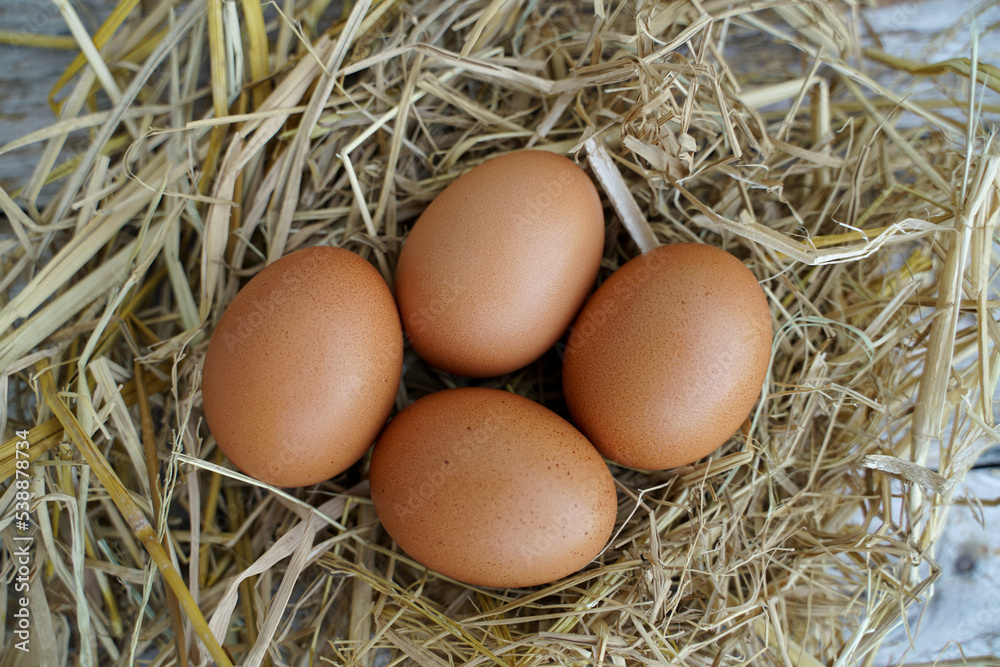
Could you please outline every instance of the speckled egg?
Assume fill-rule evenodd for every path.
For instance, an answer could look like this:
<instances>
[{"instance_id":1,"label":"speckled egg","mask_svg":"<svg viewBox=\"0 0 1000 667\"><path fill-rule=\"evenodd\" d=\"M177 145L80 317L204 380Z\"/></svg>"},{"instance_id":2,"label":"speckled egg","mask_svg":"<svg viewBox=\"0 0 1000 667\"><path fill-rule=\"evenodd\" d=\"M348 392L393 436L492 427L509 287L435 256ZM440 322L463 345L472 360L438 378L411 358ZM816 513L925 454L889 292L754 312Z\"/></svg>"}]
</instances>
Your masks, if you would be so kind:
<instances>
[{"instance_id":1,"label":"speckled egg","mask_svg":"<svg viewBox=\"0 0 1000 667\"><path fill-rule=\"evenodd\" d=\"M403 327L414 349L434 367L469 378L492 376L516 370L538 358L564 334L594 284L602 255L604 232L602 203L587 173L566 157L545 151L525 150L490 159L456 179L433 200L414 225L403 246L394 279Z\"/></svg>"},{"instance_id":2,"label":"speckled egg","mask_svg":"<svg viewBox=\"0 0 1000 667\"><path fill-rule=\"evenodd\" d=\"M643 469L668 469L693 462L717 449L741 426L760 394L770 359L773 330L767 300L755 277L736 256L711 246L693 243L660 246L627 262L606 280L587 302L573 326L564 358L563 383L566 400L575 423L605 457L623 465Z\"/></svg>"},{"instance_id":3,"label":"speckled egg","mask_svg":"<svg viewBox=\"0 0 1000 667\"><path fill-rule=\"evenodd\" d=\"M222 315L208 347L203 374L203 401L206 421L220 448L240 470L260 480L281 487L305 486L330 478L356 462L376 438L393 408L401 373L403 346L400 322L390 290L377 269L356 254L342 248L316 247L295 251L263 269L242 288Z\"/></svg>"},{"instance_id":4,"label":"speckled egg","mask_svg":"<svg viewBox=\"0 0 1000 667\"><path fill-rule=\"evenodd\" d=\"M373 450L370 469L371 496L382 525L399 546L420 563L445 575L470 584L497 587L522 587L550 582L579 570L601 552L613 529L617 510L616 491L610 471L596 450L572 425L539 403L505 391L482 388L457 388L438 392L419 399L397 415L385 429Z\"/></svg>"}]
</instances>

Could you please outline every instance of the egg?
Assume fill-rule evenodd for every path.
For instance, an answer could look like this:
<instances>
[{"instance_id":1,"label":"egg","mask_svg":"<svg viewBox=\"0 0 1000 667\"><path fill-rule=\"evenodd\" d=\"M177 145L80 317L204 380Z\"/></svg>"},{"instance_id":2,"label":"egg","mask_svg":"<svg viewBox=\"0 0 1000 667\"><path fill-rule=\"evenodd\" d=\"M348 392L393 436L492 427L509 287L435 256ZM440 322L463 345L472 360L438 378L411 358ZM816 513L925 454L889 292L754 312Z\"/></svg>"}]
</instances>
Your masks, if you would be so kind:
<instances>
[{"instance_id":1,"label":"egg","mask_svg":"<svg viewBox=\"0 0 1000 667\"><path fill-rule=\"evenodd\" d=\"M550 582L579 570L598 555L613 531L617 509L616 490L609 469L593 446L568 422L545 407L524 397L496 389L468 387L441 391L422 397L395 416L377 441L371 457L370 476L371 499L384 528L403 550L423 565L464 583L495 587L522 587Z\"/></svg>"},{"instance_id":2,"label":"egg","mask_svg":"<svg viewBox=\"0 0 1000 667\"><path fill-rule=\"evenodd\" d=\"M574 422L606 458L626 466L643 469L668 469L693 462L716 450L742 425L760 394L771 355L772 327L767 300L754 275L734 255L712 246L692 242L661 246L632 259L610 276L596 291L581 311L568 339L563 368L563 391Z\"/></svg>"},{"instance_id":3,"label":"egg","mask_svg":"<svg viewBox=\"0 0 1000 667\"><path fill-rule=\"evenodd\" d=\"M373 266L352 251L331 247L314 247L293 252L261 270L237 294L220 319L209 344L204 364L202 393L206 422L220 448L241 471L276 487L308 486L340 473L357 461L374 441L390 414L400 381L403 349L402 332L393 297L384 279Z\"/></svg>"},{"instance_id":4,"label":"egg","mask_svg":"<svg viewBox=\"0 0 1000 667\"><path fill-rule=\"evenodd\" d=\"M597 191L587 174L568 158L547 151L524 150L489 159L449 184L430 204L411 228L400 255L395 276L395 288L404 330L415 351L431 365L451 373L468 377L495 376L515 370L535 361L564 334L595 282L602 254L604 234L603 210Z\"/></svg>"}]
</instances>

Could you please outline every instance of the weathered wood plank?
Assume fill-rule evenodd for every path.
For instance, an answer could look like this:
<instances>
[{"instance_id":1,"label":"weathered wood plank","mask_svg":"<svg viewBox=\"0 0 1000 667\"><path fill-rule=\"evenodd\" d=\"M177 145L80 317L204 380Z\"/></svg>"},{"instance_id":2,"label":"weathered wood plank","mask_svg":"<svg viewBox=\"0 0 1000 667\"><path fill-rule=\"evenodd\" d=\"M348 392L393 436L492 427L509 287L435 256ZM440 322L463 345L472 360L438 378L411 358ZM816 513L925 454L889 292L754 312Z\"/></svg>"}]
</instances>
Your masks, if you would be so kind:
<instances>
[{"instance_id":1,"label":"weathered wood plank","mask_svg":"<svg viewBox=\"0 0 1000 667\"><path fill-rule=\"evenodd\" d=\"M48 103L48 96L52 87L76 55L73 51L35 48L24 45L0 44L0 145L50 125L56 118ZM47 0L0 0L0 29L19 34L44 34L69 36L69 32L55 4ZM0 157L0 186L9 192L22 186L37 163L44 145L37 144ZM111 0L87 0L73 4L92 35L117 4ZM87 134L80 132L71 137L64 153L68 155L86 148Z\"/></svg>"}]
</instances>

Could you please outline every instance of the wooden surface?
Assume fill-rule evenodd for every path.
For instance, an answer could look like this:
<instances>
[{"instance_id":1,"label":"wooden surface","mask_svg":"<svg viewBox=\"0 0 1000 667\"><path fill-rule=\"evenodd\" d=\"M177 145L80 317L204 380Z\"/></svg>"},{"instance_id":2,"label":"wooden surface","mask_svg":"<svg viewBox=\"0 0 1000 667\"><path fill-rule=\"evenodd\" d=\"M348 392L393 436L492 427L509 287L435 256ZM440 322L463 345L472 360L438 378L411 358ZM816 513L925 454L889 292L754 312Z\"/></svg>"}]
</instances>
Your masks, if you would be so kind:
<instances>
[{"instance_id":1,"label":"wooden surface","mask_svg":"<svg viewBox=\"0 0 1000 667\"><path fill-rule=\"evenodd\" d=\"M48 103L49 91L76 55L71 50L37 49L21 45L5 45L0 45L0 145L52 124L55 117ZM0 0L0 29L18 34L33 33L69 35L68 29L55 5L47 0ZM9 192L22 186L37 163L43 144L35 144L0 157L0 187ZM116 4L109 0L87 0L77 4L81 17L92 34ZM78 152L86 147L86 132L79 132L72 136L65 153Z\"/></svg>"},{"instance_id":2,"label":"wooden surface","mask_svg":"<svg viewBox=\"0 0 1000 667\"><path fill-rule=\"evenodd\" d=\"M967 476L965 488L956 494L966 499L951 509L946 530L933 555L942 570L933 597L925 609L914 609L910 615L911 629L919 629L918 637L911 648L904 628L893 633L883 645L877 664L918 663L967 657L970 665L982 664L973 657L991 656L1000 657L1000 508L1000 449L994 447ZM931 0L924 2L900 2L865 13L865 19L879 35L884 51L894 55L929 62L970 55L970 22L967 15L980 6L990 7L978 19L981 32L1000 21L1000 4ZM995 33L979 42L979 57L982 62L1000 66L1000 42ZM941 99L943 91L939 84L927 80L911 88L915 96L928 95ZM884 82L897 90L910 78L898 77ZM965 101L964 90L949 89L944 91ZM994 396L994 416L998 414L1000 396ZM997 118L987 118L984 126L997 125ZM996 104L997 95L989 95L988 99Z\"/></svg>"},{"instance_id":3,"label":"wooden surface","mask_svg":"<svg viewBox=\"0 0 1000 667\"><path fill-rule=\"evenodd\" d=\"M934 555L943 570L933 598L923 611L917 609L910 620L921 630L912 648L902 630L889 637L876 664L914 663L967 656L1000 655L1000 508L997 504L1000 494L1000 450L993 450L967 478L965 498L979 498L984 505L963 501L951 511L949 526ZM891 54L929 61L968 54L969 36L960 19L962 13L981 3L932 0L921 2L897 2L880 9L864 11L864 19L879 32L883 48ZM54 118L47 99L50 90L75 53L68 51L34 49L24 46L0 45L0 145L52 124ZM8 31L65 35L69 33L54 4L38 0L0 0L0 28ZM23 185L37 161L42 143L0 157L0 186L9 192ZM81 0L74 3L92 34L114 6L113 0ZM991 38L980 44L980 60L1000 66L1000 40ZM64 157L86 148L86 131L71 136ZM985 28L1000 21L1000 6L994 5L979 19ZM916 92L942 92L930 82L919 85ZM955 31L941 30L956 23L960 24Z\"/></svg>"}]
</instances>

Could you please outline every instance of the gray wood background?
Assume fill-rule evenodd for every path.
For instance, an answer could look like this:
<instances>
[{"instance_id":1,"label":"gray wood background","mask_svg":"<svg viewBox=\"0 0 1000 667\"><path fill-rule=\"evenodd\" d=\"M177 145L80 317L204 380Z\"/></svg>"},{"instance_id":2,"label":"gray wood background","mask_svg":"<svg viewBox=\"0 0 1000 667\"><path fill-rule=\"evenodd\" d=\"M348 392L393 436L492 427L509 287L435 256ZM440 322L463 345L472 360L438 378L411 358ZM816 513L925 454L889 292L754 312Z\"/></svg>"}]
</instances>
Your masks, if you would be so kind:
<instances>
[{"instance_id":1,"label":"gray wood background","mask_svg":"<svg viewBox=\"0 0 1000 667\"><path fill-rule=\"evenodd\" d=\"M965 495L983 500L981 509L963 502L952 510L948 527L934 555L944 570L933 598L921 614L912 616L920 631L912 648L903 632L890 636L876 662L881 665L908 664L976 656L1000 656L1000 508L1000 468L990 466L1000 463L1000 455L993 453L967 477ZM983 30L1000 22L1000 7L995 0L981 2L942 0L925 0L918 2L893 2L882 8L864 10L863 17L879 34L886 52L928 61L969 54L969 42L966 15L986 8L979 20ZM0 44L0 145L50 124L54 119L46 98L52 86L73 58L72 52ZM24 33L69 34L56 6L44 0L0 0L0 29ZM0 157L0 186L8 191L21 187L39 159L40 144ZM74 5L92 34L117 3L110 0L75 0ZM1000 42L995 32L980 43L980 60L1000 66ZM68 152L85 148L86 134L80 133L68 142ZM936 91L930 82L916 87L916 95Z\"/></svg>"}]
</instances>

